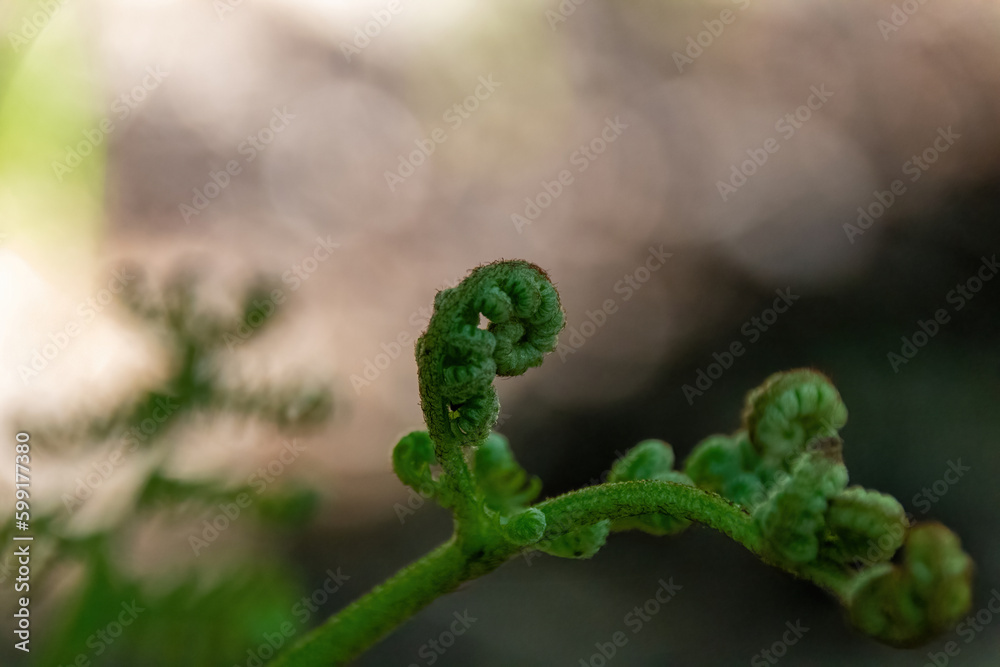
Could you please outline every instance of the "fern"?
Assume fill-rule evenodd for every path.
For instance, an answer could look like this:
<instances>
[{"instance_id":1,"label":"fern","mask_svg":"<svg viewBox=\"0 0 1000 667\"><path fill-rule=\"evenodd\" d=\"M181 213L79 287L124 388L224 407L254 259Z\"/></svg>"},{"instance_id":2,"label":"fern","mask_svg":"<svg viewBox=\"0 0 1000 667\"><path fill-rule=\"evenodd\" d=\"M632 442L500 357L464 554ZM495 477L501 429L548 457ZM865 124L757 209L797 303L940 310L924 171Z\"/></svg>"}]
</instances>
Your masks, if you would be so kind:
<instances>
[{"instance_id":1,"label":"fern","mask_svg":"<svg viewBox=\"0 0 1000 667\"><path fill-rule=\"evenodd\" d=\"M935 524L908 527L901 505L889 496L848 485L838 432L847 420L847 410L829 379L814 370L800 369L773 375L747 396L742 429L732 435L712 435L693 450L681 471L675 470L672 448L658 439L641 442L613 466L608 482L532 504L541 484L518 466L505 439L490 432L500 412L493 377L521 375L554 349L565 320L556 291L543 269L523 261L502 261L476 268L460 285L438 293L428 329L416 344L421 404L428 430L407 434L394 449L393 467L402 481L454 512L454 532L451 539L335 615L277 659L273 665L303 667L338 664L351 660L437 597L495 569L513 556L531 549L566 558L589 558L599 551L612 531L635 529L657 535L676 534L696 522L722 532L768 563L829 590L845 607L857 628L882 642L903 646L920 643L952 626L969 610L972 563L948 528ZM878 558L863 563L872 540L887 545ZM902 544L905 552L900 566L888 562ZM490 322L481 329L480 315Z\"/></svg>"}]
</instances>

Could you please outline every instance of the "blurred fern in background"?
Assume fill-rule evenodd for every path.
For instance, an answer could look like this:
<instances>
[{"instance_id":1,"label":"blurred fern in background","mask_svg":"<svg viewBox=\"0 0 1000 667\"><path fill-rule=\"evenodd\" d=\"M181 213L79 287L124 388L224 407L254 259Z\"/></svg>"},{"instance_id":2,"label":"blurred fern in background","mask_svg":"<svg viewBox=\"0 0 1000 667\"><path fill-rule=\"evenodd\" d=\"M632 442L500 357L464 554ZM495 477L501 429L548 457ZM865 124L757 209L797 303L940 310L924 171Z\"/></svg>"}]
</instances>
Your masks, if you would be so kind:
<instances>
[{"instance_id":1,"label":"blurred fern in background","mask_svg":"<svg viewBox=\"0 0 1000 667\"><path fill-rule=\"evenodd\" d=\"M74 510L85 502L67 488L60 503L40 501L33 490L31 586L34 639L29 657L31 664L45 667L65 664L206 665L246 660L246 651L289 619L293 603L301 596L299 582L277 548L272 553L226 552L225 559L200 558L168 573L130 572L123 555L141 527L187 521L223 507L240 507L242 532L254 525L280 536L309 518L318 501L317 492L291 483L269 484L264 488L213 477L177 478L166 465L178 442L178 426L190 427L195 416L230 412L275 423L281 429L314 425L329 415L329 392L313 387L244 388L219 383L217 357L224 335L252 315L267 325L269 318L252 305L264 286L251 286L238 317L213 315L196 304L197 276L179 270L161 289L154 289L137 275L121 296L136 325L157 336L169 359L168 378L157 387L136 391L133 399L107 412L68 419L60 414L46 414L17 426L31 433L35 450L66 452L96 451L117 439L116 457L141 457L138 492L120 502L131 504L98 526L82 526ZM101 90L90 73L96 70L79 23L79 7L18 1L5 5L0 21L5 36L0 46L0 239L12 233L41 249L87 258L101 244L107 139L101 128ZM4 563L11 563L13 516L3 522ZM78 162L65 159L82 141L90 147Z\"/></svg>"}]
</instances>

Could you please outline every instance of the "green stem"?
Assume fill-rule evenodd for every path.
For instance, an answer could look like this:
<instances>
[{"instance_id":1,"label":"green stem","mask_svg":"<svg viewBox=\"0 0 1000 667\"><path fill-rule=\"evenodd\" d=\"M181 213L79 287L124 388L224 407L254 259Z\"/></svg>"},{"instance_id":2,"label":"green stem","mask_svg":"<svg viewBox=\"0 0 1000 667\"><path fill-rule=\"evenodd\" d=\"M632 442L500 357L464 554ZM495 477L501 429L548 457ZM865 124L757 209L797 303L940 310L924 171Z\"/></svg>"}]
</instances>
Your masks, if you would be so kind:
<instances>
[{"instance_id":1,"label":"green stem","mask_svg":"<svg viewBox=\"0 0 1000 667\"><path fill-rule=\"evenodd\" d=\"M457 534L461 537L472 527L478 525L481 512L481 499L465 458L462 446L453 442L447 442L445 446L439 445L436 440L436 454L442 466L442 482L446 488L446 493L455 517Z\"/></svg>"},{"instance_id":2,"label":"green stem","mask_svg":"<svg viewBox=\"0 0 1000 667\"><path fill-rule=\"evenodd\" d=\"M271 663L271 667L325 667L342 664L356 657L438 597L454 590L462 583L491 572L520 551L521 547L506 542L498 534L486 534L474 545L455 537L403 570L350 605L311 632ZM692 486L660 481L629 481L589 487L541 502L535 506L545 514L547 526L543 539L550 539L605 519L613 520L655 513L663 513L697 522L723 533L742 545L767 563L809 580L843 597L850 577L821 567L796 568L776 558L770 551L749 513L738 505L718 495Z\"/></svg>"},{"instance_id":3,"label":"green stem","mask_svg":"<svg viewBox=\"0 0 1000 667\"><path fill-rule=\"evenodd\" d=\"M396 627L440 596L453 590L463 581L467 570L467 560L453 539L400 571L394 576L345 608L326 622L305 636L290 649L271 663L272 667L326 667L343 664L359 655Z\"/></svg>"},{"instance_id":4,"label":"green stem","mask_svg":"<svg viewBox=\"0 0 1000 667\"><path fill-rule=\"evenodd\" d=\"M662 481L630 481L604 484L585 488L534 505L546 514L547 527L543 540L557 537L583 525L592 524L605 519L613 520L654 513L661 513L698 522L725 534L759 556L764 556L762 538L749 513L738 505L718 495L692 486Z\"/></svg>"},{"instance_id":5,"label":"green stem","mask_svg":"<svg viewBox=\"0 0 1000 667\"><path fill-rule=\"evenodd\" d=\"M790 563L778 557L771 551L750 514L745 508L716 494L696 487L664 481L631 481L605 484L582 489L539 503L535 507L545 513L547 526L543 540L557 537L583 525L589 525L605 519L613 520L654 513L662 513L696 522L723 533L757 556L763 562L810 581L829 591L842 600L848 597L853 577L838 567L817 562L802 566Z\"/></svg>"}]
</instances>

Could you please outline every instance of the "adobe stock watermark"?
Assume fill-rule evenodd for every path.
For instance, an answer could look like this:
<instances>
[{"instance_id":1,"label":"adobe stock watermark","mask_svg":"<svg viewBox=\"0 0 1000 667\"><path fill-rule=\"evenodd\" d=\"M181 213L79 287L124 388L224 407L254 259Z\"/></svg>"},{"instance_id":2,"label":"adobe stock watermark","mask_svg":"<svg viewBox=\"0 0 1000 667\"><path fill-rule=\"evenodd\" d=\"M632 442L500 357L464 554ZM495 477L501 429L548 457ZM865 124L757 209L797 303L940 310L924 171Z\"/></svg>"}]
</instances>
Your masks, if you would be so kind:
<instances>
[{"instance_id":1,"label":"adobe stock watermark","mask_svg":"<svg viewBox=\"0 0 1000 667\"><path fill-rule=\"evenodd\" d=\"M53 17L64 4L66 0L41 0L36 3L40 9L23 18L18 32L8 31L7 35L9 44L15 53L19 52L21 48L28 45L46 27Z\"/></svg>"},{"instance_id":2,"label":"adobe stock watermark","mask_svg":"<svg viewBox=\"0 0 1000 667\"><path fill-rule=\"evenodd\" d=\"M112 276L107 285L78 304L76 310L79 319L72 319L62 327L48 334L48 342L32 350L27 364L22 363L17 368L20 379L25 386L40 375L59 354L69 346L70 342L81 334L114 299L115 295L122 292L135 275L130 274L125 267L112 271Z\"/></svg>"},{"instance_id":3,"label":"adobe stock watermark","mask_svg":"<svg viewBox=\"0 0 1000 667\"><path fill-rule=\"evenodd\" d=\"M869 567L885 561L892 557L906 530L917 523L917 517L911 512L905 512L899 523L894 523L877 540L869 539L865 554L856 557L855 564L864 567ZM932 506L941 500L972 468L962 464L961 459L955 461L947 460L947 468L941 478L926 486L913 496L911 503L917 507L920 515L925 515L931 510Z\"/></svg>"},{"instance_id":4,"label":"adobe stock watermark","mask_svg":"<svg viewBox=\"0 0 1000 667\"><path fill-rule=\"evenodd\" d=\"M353 33L353 40L349 43L343 40L339 44L340 49L346 61L350 64L352 56L358 55L372 43L392 21L394 17L404 11L400 0L389 0L384 8L371 11L371 19L360 26L355 27Z\"/></svg>"},{"instance_id":5,"label":"adobe stock watermark","mask_svg":"<svg viewBox=\"0 0 1000 667\"><path fill-rule=\"evenodd\" d=\"M637 635L676 595L683 587L679 584L675 584L671 578L666 581L661 578L657 582L659 586L650 597L642 604L636 606L623 616L623 625L631 632L632 636ZM631 638L624 630L618 630L611 634L607 641L599 641L594 644L596 651L588 657L579 659L579 667L605 667L629 642Z\"/></svg>"},{"instance_id":6,"label":"adobe stock watermark","mask_svg":"<svg viewBox=\"0 0 1000 667\"><path fill-rule=\"evenodd\" d=\"M218 20L222 21L244 3L244 0L213 0L212 6L216 13Z\"/></svg>"},{"instance_id":7,"label":"adobe stock watermark","mask_svg":"<svg viewBox=\"0 0 1000 667\"><path fill-rule=\"evenodd\" d=\"M559 341L556 351L561 361L565 363L569 355L574 354L606 324L610 315L618 313L619 304L615 298L606 298L600 308L592 311L588 310L585 314L587 319L578 325L570 326ZM621 300L627 303L651 278L653 273L659 270L673 254L665 251L662 243L659 247L650 246L645 261L615 283L612 288L614 293L622 295Z\"/></svg>"},{"instance_id":8,"label":"adobe stock watermark","mask_svg":"<svg viewBox=\"0 0 1000 667\"><path fill-rule=\"evenodd\" d=\"M588 518L588 511L577 509L560 514L559 520L548 520L546 524L546 532L557 535L562 535L578 527L579 524ZM581 488L606 483L614 466L627 455L616 449L611 465L604 469L600 474L581 485ZM535 559L543 556L545 553L531 546L521 551L520 555L524 559L526 566L530 567Z\"/></svg>"},{"instance_id":9,"label":"adobe stock watermark","mask_svg":"<svg viewBox=\"0 0 1000 667\"><path fill-rule=\"evenodd\" d=\"M114 117L108 116L101 120L96 127L87 129L82 132L82 139L74 145L64 147L64 158L60 161L52 161L51 165L58 182L62 182L64 178L84 162L85 158L93 153L116 129L116 122L123 122L156 89L169 74L158 66L147 66L144 70L146 74L136 86L118 96L111 105L110 110Z\"/></svg>"},{"instance_id":10,"label":"adobe stock watermark","mask_svg":"<svg viewBox=\"0 0 1000 667\"><path fill-rule=\"evenodd\" d=\"M708 50L723 33L728 25L732 25L739 15L731 9L725 9L720 12L718 19L705 20L701 23L705 29L692 36L688 36L686 41L687 45L683 53L674 50L673 59L679 73L683 74L685 65L691 65ZM738 10L742 12L750 6L751 0L730 0L733 4L738 5Z\"/></svg>"},{"instance_id":11,"label":"adobe stock watermark","mask_svg":"<svg viewBox=\"0 0 1000 667\"><path fill-rule=\"evenodd\" d=\"M555 10L548 9L543 13L549 25L551 31L556 31L559 25L566 22L570 16L574 14L578 7L584 4L588 0L560 0Z\"/></svg>"},{"instance_id":12,"label":"adobe stock watermark","mask_svg":"<svg viewBox=\"0 0 1000 667\"><path fill-rule=\"evenodd\" d=\"M886 191L873 191L873 201L857 208L858 216L855 224L846 223L842 226L849 242L853 245L856 237L862 235L894 205L907 191L906 183L901 178L893 181ZM949 150L961 136L952 130L952 125L947 128L938 128L936 137L932 143L918 155L914 155L901 166L902 176L908 176L910 184L916 182L937 162L941 155Z\"/></svg>"},{"instance_id":13,"label":"adobe stock watermark","mask_svg":"<svg viewBox=\"0 0 1000 667\"><path fill-rule=\"evenodd\" d=\"M714 360L705 367L697 370L693 384L682 385L682 392L689 405L693 405L695 397L703 396L723 374L733 366L735 359L743 355L747 349L742 340L735 340L720 353L716 352L712 355ZM784 314L801 296L792 293L790 286L783 289L775 289L776 296L771 307L765 309L757 316L751 317L741 326L740 331L747 340L747 344L753 344L777 322L779 315Z\"/></svg>"},{"instance_id":14,"label":"adobe stock watermark","mask_svg":"<svg viewBox=\"0 0 1000 667\"><path fill-rule=\"evenodd\" d=\"M465 634L478 619L471 616L467 609L460 614L456 610L453 614L454 620L436 638L432 638L418 648L417 655L423 660L423 664L429 666L435 664L455 643L457 638ZM420 663L410 663L407 667L420 667Z\"/></svg>"},{"instance_id":15,"label":"adobe stock watermark","mask_svg":"<svg viewBox=\"0 0 1000 667\"><path fill-rule=\"evenodd\" d=\"M284 304L288 297L281 288L275 288L262 300L255 297L251 302L251 308L234 330L223 333L223 340L230 353L250 338L256 330L272 317L280 305ZM291 292L295 292L318 271L320 265L329 259L340 244L333 242L331 236L317 237L311 252L281 275L283 284L288 285Z\"/></svg>"},{"instance_id":16,"label":"adobe stock watermark","mask_svg":"<svg viewBox=\"0 0 1000 667\"><path fill-rule=\"evenodd\" d=\"M91 464L91 471L75 480L74 490L72 494L64 493L60 498L70 514L84 504L103 483L107 481L120 466L125 462L126 454L134 452L140 444L151 438L180 406L172 396L162 396L155 401L150 416L121 435L118 446L105 458Z\"/></svg>"},{"instance_id":17,"label":"adobe stock watermark","mask_svg":"<svg viewBox=\"0 0 1000 667\"><path fill-rule=\"evenodd\" d=\"M1000 590L993 588L991 592L991 596L985 605L956 625L955 632L968 645L984 632L987 626L991 624L995 616L1000 615ZM925 663L923 667L947 667L953 658L959 655L962 648L955 640L946 643L941 652L928 651L927 655L929 662Z\"/></svg>"},{"instance_id":18,"label":"adobe stock watermark","mask_svg":"<svg viewBox=\"0 0 1000 667\"><path fill-rule=\"evenodd\" d=\"M121 637L127 627L131 626L138 617L146 609L138 606L134 598L130 603L121 603L121 609L116 618L87 637L85 644L90 651L81 652L68 664L73 667L91 667L91 656L96 659L104 654L117 639Z\"/></svg>"},{"instance_id":19,"label":"adobe stock watermark","mask_svg":"<svg viewBox=\"0 0 1000 667\"><path fill-rule=\"evenodd\" d=\"M916 329L911 335L900 338L902 344L898 352L890 351L887 355L887 360L894 373L898 373L901 367L907 364L939 333L941 326L950 322L952 314L945 308L938 308L928 320L918 320ZM946 303L952 305L954 313L960 311L983 289L985 284L993 279L1000 270L1000 264L995 253L991 258L982 257L980 266L975 274L957 285L945 295Z\"/></svg>"},{"instance_id":20,"label":"adobe stock watermark","mask_svg":"<svg viewBox=\"0 0 1000 667\"><path fill-rule=\"evenodd\" d=\"M395 338L389 341L382 341L379 346L380 351L373 356L364 360L361 373L353 373L349 379L356 395L360 395L362 389L371 386L391 364L405 352L409 353L416 338L428 325L433 312L433 302L427 306L422 306L410 314L407 319L410 329L399 332ZM438 287L438 291L455 287L462 279L458 279L445 283Z\"/></svg>"},{"instance_id":21,"label":"adobe stock watermark","mask_svg":"<svg viewBox=\"0 0 1000 667\"><path fill-rule=\"evenodd\" d=\"M781 141L789 141L813 116L814 112L819 111L835 93L826 89L826 84L810 86L806 101L791 112L779 117L773 125L780 138L770 137L763 142L761 147L746 149L748 158L738 165L731 165L729 177L726 181L718 180L716 186L721 198L724 203L747 183L749 179L758 172L781 147Z\"/></svg>"},{"instance_id":22,"label":"adobe stock watermark","mask_svg":"<svg viewBox=\"0 0 1000 667\"><path fill-rule=\"evenodd\" d=\"M188 536L188 542L196 557L217 540L221 533L228 529L261 494L296 461L306 448L298 444L298 440L284 441L281 453L265 465L259 468L247 478L246 485L252 488L255 497L244 491L228 502L218 503L219 512L203 521L202 530L197 534L193 533Z\"/></svg>"},{"instance_id":23,"label":"adobe stock watermark","mask_svg":"<svg viewBox=\"0 0 1000 667\"><path fill-rule=\"evenodd\" d=\"M404 155L399 153L396 171L385 170L383 175L390 192L394 194L397 187L401 185L421 167L436 150L438 144L444 143L448 138L448 131L440 127L436 127L426 137L413 140L415 149ZM503 83L494 80L492 72L487 76L478 76L478 84L470 95L446 109L441 116L443 121L448 124L449 131L455 131L480 108L481 104L490 98Z\"/></svg>"},{"instance_id":24,"label":"adobe stock watermark","mask_svg":"<svg viewBox=\"0 0 1000 667\"><path fill-rule=\"evenodd\" d=\"M892 34L899 31L902 27L906 25L912 16L916 14L923 5L926 4L927 0L905 0L898 4L893 4L891 12L887 20L883 18L876 21L876 26L879 30L885 42L887 42Z\"/></svg>"},{"instance_id":25,"label":"adobe stock watermark","mask_svg":"<svg viewBox=\"0 0 1000 667\"><path fill-rule=\"evenodd\" d=\"M331 569L325 570L326 577L322 584L308 595L303 597L293 605L291 611L301 625L305 625L343 586L351 577L342 573L338 566L335 571ZM264 667L298 631L291 621L285 621L273 632L262 634L263 641L256 647L247 649L247 660L241 665L236 665L232 667Z\"/></svg>"},{"instance_id":26,"label":"adobe stock watermark","mask_svg":"<svg viewBox=\"0 0 1000 667\"><path fill-rule=\"evenodd\" d=\"M561 169L551 181L544 180L540 181L540 190L532 197L525 197L525 207L522 214L515 212L509 217L518 233L522 233L524 227L533 223L574 181L574 173L569 169ZM620 120L620 116L616 115L613 119L606 117L604 125L598 135L587 142L579 145L568 157L569 164L575 168L576 174L581 174L620 137L629 126Z\"/></svg>"},{"instance_id":27,"label":"adobe stock watermark","mask_svg":"<svg viewBox=\"0 0 1000 667\"><path fill-rule=\"evenodd\" d=\"M202 186L193 188L193 196L190 202L178 204L178 210L187 225L199 215L230 185L235 177L242 173L244 166L253 162L289 125L290 121L295 119L295 114L288 112L286 107L279 108L273 107L271 116L266 125L253 134L248 135L237 147L236 152L243 157L242 163L236 159L228 160L223 169L209 171L208 178Z\"/></svg>"},{"instance_id":28,"label":"adobe stock watermark","mask_svg":"<svg viewBox=\"0 0 1000 667\"><path fill-rule=\"evenodd\" d=\"M433 493L431 487L423 487L416 489L406 484L407 493L407 497L403 503L398 502L393 504L393 509L401 525L404 525L407 519L414 515L425 505L427 501L433 497ZM507 420L512 416L507 413L501 412L496 423L493 427L493 430L499 430ZM530 559L528 563L530 566Z\"/></svg>"},{"instance_id":29,"label":"adobe stock watermark","mask_svg":"<svg viewBox=\"0 0 1000 667\"><path fill-rule=\"evenodd\" d=\"M339 566L335 572L330 569L326 570L327 577L321 586L316 589L309 595L302 598L292 607L292 612L302 625L306 624L314 614L318 612L322 606L326 604L330 597L339 591L345 582L350 579L350 575L344 575Z\"/></svg>"},{"instance_id":30,"label":"adobe stock watermark","mask_svg":"<svg viewBox=\"0 0 1000 667\"><path fill-rule=\"evenodd\" d=\"M939 502L943 496L947 494L951 487L957 484L966 473L970 472L972 468L961 463L961 458L956 461L946 461L948 468L940 479L925 487L912 498L912 504L916 506L923 515L929 512L933 504Z\"/></svg>"},{"instance_id":31,"label":"adobe stock watermark","mask_svg":"<svg viewBox=\"0 0 1000 667\"><path fill-rule=\"evenodd\" d=\"M809 627L803 626L801 620L796 620L794 624L787 621L785 625L788 629L782 634L780 639L776 641L769 647L764 649L752 657L750 661L751 667L766 667L777 664L788 652L789 648L797 644L802 637L809 631Z\"/></svg>"},{"instance_id":32,"label":"adobe stock watermark","mask_svg":"<svg viewBox=\"0 0 1000 667\"><path fill-rule=\"evenodd\" d=\"M406 520L424 506L427 500L433 497L433 489L429 485L418 489L406 485L408 496L404 504L396 502L393 506L394 511L401 525L405 524Z\"/></svg>"},{"instance_id":33,"label":"adobe stock watermark","mask_svg":"<svg viewBox=\"0 0 1000 667\"><path fill-rule=\"evenodd\" d=\"M404 351L409 353L416 339L407 331L400 331L395 340L380 343L380 352L376 353L374 357L365 359L360 374L354 373L349 378L356 395L360 395L362 389L371 385Z\"/></svg>"}]
</instances>

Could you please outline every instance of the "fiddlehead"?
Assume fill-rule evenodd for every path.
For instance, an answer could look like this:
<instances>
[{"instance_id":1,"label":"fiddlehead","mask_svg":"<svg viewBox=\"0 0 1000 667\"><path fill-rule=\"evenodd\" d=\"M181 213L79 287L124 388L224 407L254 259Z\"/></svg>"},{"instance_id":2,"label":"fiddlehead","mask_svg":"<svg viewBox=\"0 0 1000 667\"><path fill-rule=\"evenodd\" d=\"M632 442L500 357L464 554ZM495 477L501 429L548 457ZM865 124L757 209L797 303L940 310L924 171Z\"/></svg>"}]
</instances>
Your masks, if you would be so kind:
<instances>
[{"instance_id":1,"label":"fiddlehead","mask_svg":"<svg viewBox=\"0 0 1000 667\"><path fill-rule=\"evenodd\" d=\"M847 411L838 392L824 375L809 368L773 374L759 387L749 393L744 411L744 423L750 440L766 468L788 470L793 459L804 451L806 445L815 438L834 436L846 423Z\"/></svg>"},{"instance_id":2,"label":"fiddlehead","mask_svg":"<svg viewBox=\"0 0 1000 667\"><path fill-rule=\"evenodd\" d=\"M470 475L463 447L480 444L487 438L499 415L499 403L493 384L494 377L518 375L541 363L545 355L555 349L557 336L565 322L557 292L544 271L532 264L520 260L496 262L476 268L458 286L438 292L434 301L434 310L426 332L417 340L416 349L421 405L438 462L444 471L439 485L444 503L455 507L459 528L467 534L476 532L471 526L487 523L478 508L486 502L480 489ZM481 315L489 321L486 329L479 328Z\"/></svg>"},{"instance_id":3,"label":"fiddlehead","mask_svg":"<svg viewBox=\"0 0 1000 667\"><path fill-rule=\"evenodd\" d=\"M426 431L415 431L408 434L401 439L393 450L392 460L394 472L403 483L422 494L429 496L435 495L439 489L433 478L431 467L436 463L433 443Z\"/></svg>"},{"instance_id":4,"label":"fiddlehead","mask_svg":"<svg viewBox=\"0 0 1000 667\"><path fill-rule=\"evenodd\" d=\"M815 560L819 552L819 536L825 525L825 518L830 499L845 488L848 480L847 469L842 463L840 439L829 438L815 441L796 461L790 476L782 478L765 502L755 508L753 515L765 538L776 552L789 561L803 563Z\"/></svg>"},{"instance_id":5,"label":"fiddlehead","mask_svg":"<svg viewBox=\"0 0 1000 667\"><path fill-rule=\"evenodd\" d=\"M685 473L701 488L716 493L741 505L751 507L765 499L765 485L756 471L761 460L750 443L745 431L740 431L732 436L714 435L707 438L697 445L685 461Z\"/></svg>"},{"instance_id":6,"label":"fiddlehead","mask_svg":"<svg viewBox=\"0 0 1000 667\"><path fill-rule=\"evenodd\" d=\"M509 516L525 509L536 499L541 490L541 482L539 478L529 475L515 460L507 439L498 433L491 433L481 445L476 448L474 459L474 476L487 508L503 516Z\"/></svg>"},{"instance_id":7,"label":"fiddlehead","mask_svg":"<svg viewBox=\"0 0 1000 667\"><path fill-rule=\"evenodd\" d=\"M428 431L414 431L401 439L393 452L393 467L401 481L455 512L455 533L449 541L348 607L294 648L278 665L325 665L352 658L432 600L472 578L486 574L517 553L532 549L564 558L590 558L598 552L612 531L634 529L657 535L676 534L697 522L726 534L766 562L829 589L847 606L853 624L871 636L889 644L910 645L952 626L970 605L971 562L952 533L936 523L909 529L902 507L892 497L856 486L848 488L839 432L848 415L840 396L827 377L809 368L777 373L747 395L741 428L731 435L713 435L696 445L680 471L674 469L674 450L662 440L643 440L612 466L608 481L534 504L542 484L518 464L506 439L492 432L499 409L493 378L524 373L555 348L564 320L557 293L543 270L524 261L504 261L476 268L460 285L437 294L433 318L416 345L421 403ZM888 563L905 539L905 556L900 566Z\"/></svg>"},{"instance_id":8,"label":"fiddlehead","mask_svg":"<svg viewBox=\"0 0 1000 667\"><path fill-rule=\"evenodd\" d=\"M431 437L440 448L479 443L488 435L498 416L498 399L492 384L494 377L520 375L530 368L540 365L545 355L555 349L556 339L565 322L557 292L543 270L525 261L505 261L478 267L456 287L439 292L434 301L434 313L426 331L417 342L418 375L422 407ZM480 314L490 321L486 329L479 329Z\"/></svg>"},{"instance_id":9,"label":"fiddlehead","mask_svg":"<svg viewBox=\"0 0 1000 667\"><path fill-rule=\"evenodd\" d=\"M537 542L545 530L545 516L536 509L526 509L541 491L541 481L536 477L530 476L515 460L506 437L492 432L475 450L474 461L474 478L482 499L484 514L492 518L507 539L516 545L528 545Z\"/></svg>"},{"instance_id":10,"label":"fiddlehead","mask_svg":"<svg viewBox=\"0 0 1000 667\"><path fill-rule=\"evenodd\" d=\"M825 556L843 564L871 564L888 560L903 544L910 526L902 505L891 496L857 486L853 486L844 490L831 499L827 519L828 535L822 549Z\"/></svg>"},{"instance_id":11,"label":"fiddlehead","mask_svg":"<svg viewBox=\"0 0 1000 667\"><path fill-rule=\"evenodd\" d=\"M846 488L848 477L841 456L842 443L836 432L846 421L846 409L828 378L812 370L804 369L774 375L748 394L743 416L744 428L731 436L715 435L701 442L690 454L684 471L702 488L724 496L749 510L760 532L765 552L773 554L778 565L830 587L848 606L853 624L864 632L886 643L903 646L918 643L955 624L970 604L971 559L961 550L959 540L943 526L932 524L911 528L901 504L890 496L856 486ZM887 563L906 541L905 557L901 567Z\"/></svg>"},{"instance_id":12,"label":"fiddlehead","mask_svg":"<svg viewBox=\"0 0 1000 667\"><path fill-rule=\"evenodd\" d=\"M588 525L583 526L544 541L540 541L536 546L540 551L556 557L576 559L590 559L604 546L611 529L611 520L604 519Z\"/></svg>"},{"instance_id":13,"label":"fiddlehead","mask_svg":"<svg viewBox=\"0 0 1000 667\"><path fill-rule=\"evenodd\" d=\"M849 599L851 621L862 631L888 644L905 647L917 645L953 626L968 612L971 602L972 561L962 549L958 537L940 523L925 523L912 528L904 548L904 558L901 565L884 564L870 569L859 576Z\"/></svg>"}]
</instances>

